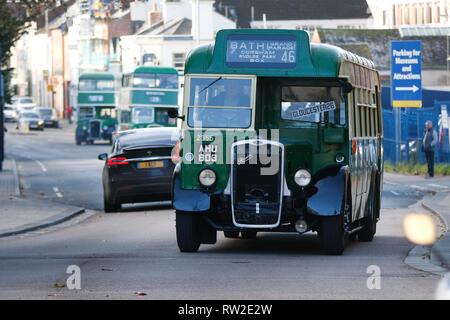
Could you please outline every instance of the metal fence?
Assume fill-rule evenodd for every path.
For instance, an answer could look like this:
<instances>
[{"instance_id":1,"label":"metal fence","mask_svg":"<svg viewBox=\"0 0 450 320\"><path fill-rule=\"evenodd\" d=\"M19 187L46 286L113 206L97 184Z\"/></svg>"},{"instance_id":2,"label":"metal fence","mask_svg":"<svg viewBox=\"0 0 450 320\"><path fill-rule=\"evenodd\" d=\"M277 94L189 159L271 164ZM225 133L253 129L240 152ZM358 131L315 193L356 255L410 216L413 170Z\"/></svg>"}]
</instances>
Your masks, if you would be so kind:
<instances>
[{"instance_id":1,"label":"metal fence","mask_svg":"<svg viewBox=\"0 0 450 320\"><path fill-rule=\"evenodd\" d=\"M383 114L384 140L384 160L394 163L400 162L419 163L426 163L425 155L421 150L423 136L426 121L431 120L438 135L438 142L435 151L436 163L450 162L449 132L448 125L441 120L441 118L445 119L450 110L450 92L444 91L424 90L424 107L419 109L403 108L400 110L401 116L401 140L396 144L395 135L395 112L391 106L390 101L390 87L383 87ZM397 155L396 148L400 148L399 157L397 160ZM446 100L438 100L443 98Z\"/></svg>"}]
</instances>

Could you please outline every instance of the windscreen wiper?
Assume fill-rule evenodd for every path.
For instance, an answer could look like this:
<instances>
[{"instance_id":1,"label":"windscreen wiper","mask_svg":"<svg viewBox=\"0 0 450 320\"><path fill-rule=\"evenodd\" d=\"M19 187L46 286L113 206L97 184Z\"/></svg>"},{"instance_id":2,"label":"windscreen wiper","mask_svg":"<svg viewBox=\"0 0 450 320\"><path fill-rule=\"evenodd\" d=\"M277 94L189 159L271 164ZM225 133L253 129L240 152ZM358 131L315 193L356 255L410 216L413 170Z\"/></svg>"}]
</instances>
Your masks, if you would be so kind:
<instances>
[{"instance_id":1,"label":"windscreen wiper","mask_svg":"<svg viewBox=\"0 0 450 320\"><path fill-rule=\"evenodd\" d=\"M222 76L220 76L200 91L199 94L206 90L213 85L222 79Z\"/></svg>"}]
</instances>

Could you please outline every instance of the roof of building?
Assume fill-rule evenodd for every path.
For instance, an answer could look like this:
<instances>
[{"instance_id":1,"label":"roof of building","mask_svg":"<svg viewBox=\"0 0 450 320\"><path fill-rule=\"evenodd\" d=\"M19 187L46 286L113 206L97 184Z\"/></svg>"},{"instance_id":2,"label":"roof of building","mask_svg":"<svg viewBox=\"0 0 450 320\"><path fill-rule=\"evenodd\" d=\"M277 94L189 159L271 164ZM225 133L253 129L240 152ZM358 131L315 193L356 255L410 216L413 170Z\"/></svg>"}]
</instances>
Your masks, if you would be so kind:
<instances>
[{"instance_id":1,"label":"roof of building","mask_svg":"<svg viewBox=\"0 0 450 320\"><path fill-rule=\"evenodd\" d=\"M339 1L333 0L303 0L299 1L287 0L249 0L245 1L239 0L215 0L215 6L218 11L223 12L220 8L227 6L231 8L235 8L237 17L237 25L241 28L246 28L250 27L252 7L254 7L254 20L262 20L262 16L265 12L267 20L318 20L341 19L365 19L371 16L366 0Z\"/></svg>"},{"instance_id":2,"label":"roof of building","mask_svg":"<svg viewBox=\"0 0 450 320\"><path fill-rule=\"evenodd\" d=\"M422 40L422 59L423 67L427 69L442 69L446 68L447 44L445 36L429 37L418 37L410 38L406 37L402 38L398 30L370 30L348 29L319 29L318 34L322 43L327 43L339 46L349 50L353 51L349 46L365 44L371 53L355 50L356 52L365 57L370 58L375 62L377 68L381 70L390 70L390 42L393 40Z\"/></svg>"},{"instance_id":3,"label":"roof of building","mask_svg":"<svg viewBox=\"0 0 450 320\"><path fill-rule=\"evenodd\" d=\"M137 31L137 35L191 35L192 21L187 18L180 18L182 19L177 19L166 22L161 21L151 26L145 25Z\"/></svg>"}]
</instances>

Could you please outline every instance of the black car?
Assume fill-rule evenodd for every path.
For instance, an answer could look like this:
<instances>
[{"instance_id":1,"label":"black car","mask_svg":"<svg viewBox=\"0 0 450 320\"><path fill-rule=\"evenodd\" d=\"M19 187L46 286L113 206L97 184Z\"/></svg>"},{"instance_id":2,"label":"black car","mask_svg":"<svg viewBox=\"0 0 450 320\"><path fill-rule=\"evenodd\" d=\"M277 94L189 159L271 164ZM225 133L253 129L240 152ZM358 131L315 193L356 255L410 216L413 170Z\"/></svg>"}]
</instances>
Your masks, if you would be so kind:
<instances>
[{"instance_id":1,"label":"black car","mask_svg":"<svg viewBox=\"0 0 450 320\"><path fill-rule=\"evenodd\" d=\"M57 128L59 127L59 123L55 110L49 107L40 107L34 109L40 116L44 121L45 128L46 127L50 127Z\"/></svg>"},{"instance_id":2,"label":"black car","mask_svg":"<svg viewBox=\"0 0 450 320\"><path fill-rule=\"evenodd\" d=\"M103 171L104 205L105 212L115 212L120 209L123 203L132 203L167 200L171 200L171 192L172 176L175 165L172 160L172 152L179 138L179 130L175 128L164 128L160 127L129 130L119 132L115 137L111 154L100 154L98 159L106 161Z\"/></svg>"}]
</instances>

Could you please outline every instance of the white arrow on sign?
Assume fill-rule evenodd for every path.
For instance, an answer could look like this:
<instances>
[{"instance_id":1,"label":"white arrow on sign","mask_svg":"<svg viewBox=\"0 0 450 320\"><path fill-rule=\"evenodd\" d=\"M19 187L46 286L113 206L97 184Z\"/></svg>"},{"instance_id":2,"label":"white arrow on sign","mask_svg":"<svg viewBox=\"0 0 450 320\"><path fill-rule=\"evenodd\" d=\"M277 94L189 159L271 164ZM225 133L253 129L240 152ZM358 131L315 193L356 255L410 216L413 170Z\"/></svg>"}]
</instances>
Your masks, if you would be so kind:
<instances>
[{"instance_id":1,"label":"white arrow on sign","mask_svg":"<svg viewBox=\"0 0 450 320\"><path fill-rule=\"evenodd\" d=\"M419 89L419 87L418 87L414 85L410 87L396 87L395 90L398 91L412 91L414 93L418 91Z\"/></svg>"}]
</instances>

